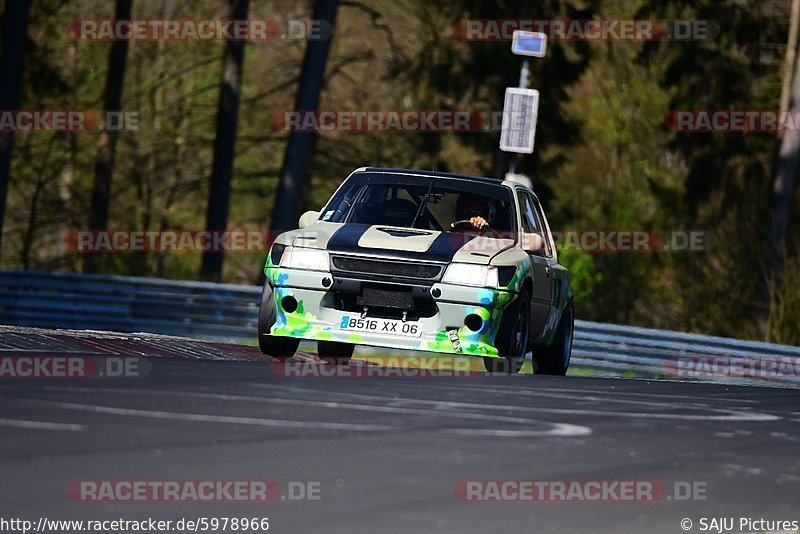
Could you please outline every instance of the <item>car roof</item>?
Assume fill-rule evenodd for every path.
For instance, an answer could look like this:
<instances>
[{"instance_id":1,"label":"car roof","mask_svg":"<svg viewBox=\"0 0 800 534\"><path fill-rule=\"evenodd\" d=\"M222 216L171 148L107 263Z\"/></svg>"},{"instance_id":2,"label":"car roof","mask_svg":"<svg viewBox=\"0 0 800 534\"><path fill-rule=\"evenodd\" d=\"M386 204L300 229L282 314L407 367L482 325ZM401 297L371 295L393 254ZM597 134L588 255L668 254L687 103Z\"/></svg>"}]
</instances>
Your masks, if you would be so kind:
<instances>
[{"instance_id":1,"label":"car roof","mask_svg":"<svg viewBox=\"0 0 800 534\"><path fill-rule=\"evenodd\" d=\"M451 173L429 170L400 169L396 168L363 167L356 170L355 173L365 172L408 175L427 176L464 180L499 185L504 181L496 178L474 176L470 175Z\"/></svg>"},{"instance_id":2,"label":"car roof","mask_svg":"<svg viewBox=\"0 0 800 534\"><path fill-rule=\"evenodd\" d=\"M527 182L508 178L502 179L487 177L482 177L463 174L451 173L429 170L423 170L392 168L371 167L362 167L355 170L352 175L360 173L371 173L394 174L412 176L420 176L424 177L428 176L462 180L479 183L505 186L513 190L521 188L525 190L532 195L536 196L531 183L526 177Z\"/></svg>"}]
</instances>

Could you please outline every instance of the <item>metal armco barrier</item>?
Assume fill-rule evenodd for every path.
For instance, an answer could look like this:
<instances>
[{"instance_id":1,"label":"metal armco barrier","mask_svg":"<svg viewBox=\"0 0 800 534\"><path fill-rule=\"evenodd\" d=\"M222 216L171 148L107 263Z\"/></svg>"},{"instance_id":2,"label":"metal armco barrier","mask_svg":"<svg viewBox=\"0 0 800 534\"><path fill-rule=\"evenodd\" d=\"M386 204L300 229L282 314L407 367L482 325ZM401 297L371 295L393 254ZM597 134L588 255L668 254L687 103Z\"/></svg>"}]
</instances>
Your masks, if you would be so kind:
<instances>
[{"instance_id":1,"label":"metal armco barrier","mask_svg":"<svg viewBox=\"0 0 800 534\"><path fill-rule=\"evenodd\" d=\"M156 333L225 341L254 340L261 288L250 286L128 277L21 271L0 271L0 324L58 329L101 330ZM583 321L576 321L572 365L611 375L634 373L638 375L671 377L666 368L681 358L708 357L772 358L777 361L800 360L800 347L795 347L710 336ZM797 374L783 373L777 381L800 385L800 368ZM775 382L775 377L750 377L752 383Z\"/></svg>"}]
</instances>

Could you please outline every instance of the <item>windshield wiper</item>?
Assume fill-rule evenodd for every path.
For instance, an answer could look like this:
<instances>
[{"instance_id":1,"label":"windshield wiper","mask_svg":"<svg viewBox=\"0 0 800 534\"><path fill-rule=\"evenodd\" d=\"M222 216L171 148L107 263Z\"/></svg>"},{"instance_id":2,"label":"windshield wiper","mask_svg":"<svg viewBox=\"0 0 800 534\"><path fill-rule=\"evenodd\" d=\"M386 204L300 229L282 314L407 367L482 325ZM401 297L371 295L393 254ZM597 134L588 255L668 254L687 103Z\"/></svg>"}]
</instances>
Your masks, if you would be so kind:
<instances>
[{"instance_id":1,"label":"windshield wiper","mask_svg":"<svg viewBox=\"0 0 800 534\"><path fill-rule=\"evenodd\" d=\"M426 206L431 196L432 191L434 186L435 180L436 179L432 178L427 192L425 196L422 200L415 216L410 227L414 229L418 219L422 213Z\"/></svg>"}]
</instances>

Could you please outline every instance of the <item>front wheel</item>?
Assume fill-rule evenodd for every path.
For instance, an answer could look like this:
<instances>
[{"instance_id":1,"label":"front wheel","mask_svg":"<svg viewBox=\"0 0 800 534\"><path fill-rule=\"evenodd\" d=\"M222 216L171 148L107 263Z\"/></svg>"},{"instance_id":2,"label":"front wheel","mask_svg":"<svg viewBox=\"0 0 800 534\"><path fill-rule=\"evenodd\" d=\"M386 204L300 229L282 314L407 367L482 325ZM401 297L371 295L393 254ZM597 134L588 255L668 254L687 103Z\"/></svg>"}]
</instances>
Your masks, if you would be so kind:
<instances>
[{"instance_id":1,"label":"front wheel","mask_svg":"<svg viewBox=\"0 0 800 534\"><path fill-rule=\"evenodd\" d=\"M565 375L569 366L571 355L574 327L574 310L571 301L565 309L553 340L550 346L540 350L534 351L534 360L536 364L536 373L548 375Z\"/></svg>"},{"instance_id":2,"label":"front wheel","mask_svg":"<svg viewBox=\"0 0 800 534\"><path fill-rule=\"evenodd\" d=\"M504 313L503 319L495 341L495 346L498 351L498 358L484 357L484 366L487 372L492 373L517 374L521 368L527 351L530 323L531 296L526 293L522 293L515 302Z\"/></svg>"},{"instance_id":3,"label":"front wheel","mask_svg":"<svg viewBox=\"0 0 800 534\"><path fill-rule=\"evenodd\" d=\"M276 319L276 313L273 292L271 286L266 282L263 289L259 310L258 327L258 341L261 352L272 357L280 359L287 359L293 356L297 351L299 346L300 340L294 338L269 335Z\"/></svg>"}]
</instances>

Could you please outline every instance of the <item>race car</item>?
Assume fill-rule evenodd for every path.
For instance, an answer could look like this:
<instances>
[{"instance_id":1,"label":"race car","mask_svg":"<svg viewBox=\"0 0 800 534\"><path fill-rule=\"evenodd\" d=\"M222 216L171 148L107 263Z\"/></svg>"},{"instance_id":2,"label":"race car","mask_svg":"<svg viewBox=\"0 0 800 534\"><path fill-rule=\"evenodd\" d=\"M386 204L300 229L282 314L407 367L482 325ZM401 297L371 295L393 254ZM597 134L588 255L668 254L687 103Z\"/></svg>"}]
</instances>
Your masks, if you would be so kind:
<instances>
[{"instance_id":1,"label":"race car","mask_svg":"<svg viewBox=\"0 0 800 534\"><path fill-rule=\"evenodd\" d=\"M558 263L556 247L541 205L527 178L510 174L505 180L428 171L363 167L348 175L321 212L307 212L301 216L298 229L278 235L268 254L258 322L258 344L263 353L283 360L294 355L302 339L316 341L321 361L348 364L356 345L362 345L482 357L486 370L492 373L517 373L529 351L537 373L565 375L570 361L574 323L573 297L567 269Z\"/></svg>"}]
</instances>

